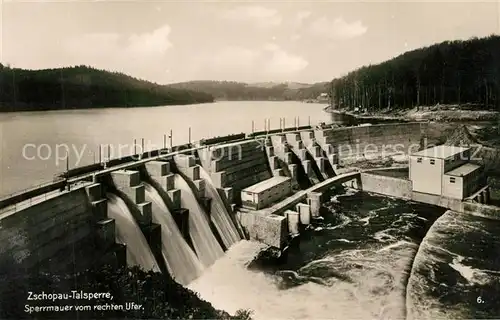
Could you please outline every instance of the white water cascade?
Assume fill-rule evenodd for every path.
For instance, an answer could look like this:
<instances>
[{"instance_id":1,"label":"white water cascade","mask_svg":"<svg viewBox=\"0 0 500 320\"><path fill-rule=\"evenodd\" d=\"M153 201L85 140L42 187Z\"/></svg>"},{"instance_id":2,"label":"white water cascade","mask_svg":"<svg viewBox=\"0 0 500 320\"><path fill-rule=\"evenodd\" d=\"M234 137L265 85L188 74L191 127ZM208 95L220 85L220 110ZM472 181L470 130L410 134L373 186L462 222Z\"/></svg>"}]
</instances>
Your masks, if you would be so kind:
<instances>
[{"instance_id":1,"label":"white water cascade","mask_svg":"<svg viewBox=\"0 0 500 320\"><path fill-rule=\"evenodd\" d=\"M146 271L150 271L161 272L153 254L147 241L125 202L120 198L112 193L107 193L108 203L108 217L115 220L116 228L116 241L126 245L127 266L139 266Z\"/></svg>"},{"instance_id":2,"label":"white water cascade","mask_svg":"<svg viewBox=\"0 0 500 320\"><path fill-rule=\"evenodd\" d=\"M200 176L206 183L206 191L211 199L211 210L210 215L215 226L218 230L224 244L228 249L234 244L241 240L241 238L237 230L223 201L214 185L213 185L210 177L206 171L200 166Z\"/></svg>"},{"instance_id":3,"label":"white water cascade","mask_svg":"<svg viewBox=\"0 0 500 320\"><path fill-rule=\"evenodd\" d=\"M162 253L171 276L174 280L182 285L187 285L202 274L204 268L194 252L184 239L171 213L165 204L162 198L156 189L148 183L144 183L146 195L146 200L152 202L152 212L153 222L161 225Z\"/></svg>"},{"instance_id":4,"label":"white water cascade","mask_svg":"<svg viewBox=\"0 0 500 320\"><path fill-rule=\"evenodd\" d=\"M224 255L224 252L211 230L208 218L205 212L198 202L193 192L185 180L179 175L175 173L175 187L181 190L181 206L189 210L189 222L190 236L197 255L201 262L205 267L209 267L218 259Z\"/></svg>"}]
</instances>

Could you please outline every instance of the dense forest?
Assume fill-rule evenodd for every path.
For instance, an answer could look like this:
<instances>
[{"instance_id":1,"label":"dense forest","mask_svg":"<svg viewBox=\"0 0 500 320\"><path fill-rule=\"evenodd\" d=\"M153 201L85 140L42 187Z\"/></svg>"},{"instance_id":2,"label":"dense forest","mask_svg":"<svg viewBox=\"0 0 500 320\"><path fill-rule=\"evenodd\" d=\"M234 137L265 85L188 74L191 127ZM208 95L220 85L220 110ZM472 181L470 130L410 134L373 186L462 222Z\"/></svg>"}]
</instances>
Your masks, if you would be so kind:
<instances>
[{"instance_id":1,"label":"dense forest","mask_svg":"<svg viewBox=\"0 0 500 320\"><path fill-rule=\"evenodd\" d=\"M449 104L473 106L482 109L493 109L500 110L500 36L491 36L486 38L475 38L465 41L448 41L405 53L391 60L375 65L365 66L331 82L329 92L335 105L344 108L360 107L369 111L388 109Z\"/></svg>"},{"instance_id":2,"label":"dense forest","mask_svg":"<svg viewBox=\"0 0 500 320\"><path fill-rule=\"evenodd\" d=\"M327 92L329 82L324 82L313 84L287 83L261 83L249 84L240 82L228 81L188 81L190 82L175 83L168 86L172 88L192 90L207 93L213 96L218 100L274 100L278 101L289 100L297 100L299 101L317 98L321 93Z\"/></svg>"},{"instance_id":3,"label":"dense forest","mask_svg":"<svg viewBox=\"0 0 500 320\"><path fill-rule=\"evenodd\" d=\"M66 68L38 70L27 70L7 67L0 64L0 111L28 111L58 109L72 109L89 108L176 105L210 102L215 101L211 95L203 92L177 89L134 78L120 73L104 71L85 66L70 67Z\"/></svg>"}]
</instances>

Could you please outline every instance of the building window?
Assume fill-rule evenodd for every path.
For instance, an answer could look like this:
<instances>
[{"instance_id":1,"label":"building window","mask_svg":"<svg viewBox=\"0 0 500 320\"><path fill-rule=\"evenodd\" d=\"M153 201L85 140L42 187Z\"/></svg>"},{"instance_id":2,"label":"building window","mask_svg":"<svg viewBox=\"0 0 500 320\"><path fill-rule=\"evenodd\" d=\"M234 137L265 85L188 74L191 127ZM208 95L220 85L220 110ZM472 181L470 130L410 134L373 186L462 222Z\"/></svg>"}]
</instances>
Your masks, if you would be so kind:
<instances>
[{"instance_id":1,"label":"building window","mask_svg":"<svg viewBox=\"0 0 500 320\"><path fill-rule=\"evenodd\" d=\"M417 158L417 163L422 163L422 158Z\"/></svg>"},{"instance_id":2,"label":"building window","mask_svg":"<svg viewBox=\"0 0 500 320\"><path fill-rule=\"evenodd\" d=\"M450 183L455 183L455 178L454 177L450 177Z\"/></svg>"},{"instance_id":3,"label":"building window","mask_svg":"<svg viewBox=\"0 0 500 320\"><path fill-rule=\"evenodd\" d=\"M435 160L433 159L431 159L430 162L431 165L434 165L435 164Z\"/></svg>"}]
</instances>

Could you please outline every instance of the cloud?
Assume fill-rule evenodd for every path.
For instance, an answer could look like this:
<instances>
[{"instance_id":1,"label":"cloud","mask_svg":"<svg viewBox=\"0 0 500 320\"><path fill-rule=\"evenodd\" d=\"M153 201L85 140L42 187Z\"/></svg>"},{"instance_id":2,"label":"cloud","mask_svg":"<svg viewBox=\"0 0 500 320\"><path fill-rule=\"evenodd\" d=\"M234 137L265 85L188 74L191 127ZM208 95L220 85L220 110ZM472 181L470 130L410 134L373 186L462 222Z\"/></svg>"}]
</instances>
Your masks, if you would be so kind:
<instances>
[{"instance_id":1,"label":"cloud","mask_svg":"<svg viewBox=\"0 0 500 320\"><path fill-rule=\"evenodd\" d=\"M228 46L220 49L216 52L199 56L196 62L196 70L191 69L197 74L206 74L211 79L243 81L257 81L257 79L262 79L278 81L287 80L306 68L310 64L302 57L288 52L276 44L270 43L258 48L254 49L238 46Z\"/></svg>"},{"instance_id":2,"label":"cloud","mask_svg":"<svg viewBox=\"0 0 500 320\"><path fill-rule=\"evenodd\" d=\"M284 75L293 74L298 72L304 69L309 64L307 60L300 56L292 54L284 50L277 45L273 44L267 44L261 52L262 58L266 59L261 62L268 72L275 75Z\"/></svg>"},{"instance_id":3,"label":"cloud","mask_svg":"<svg viewBox=\"0 0 500 320\"><path fill-rule=\"evenodd\" d=\"M168 25L164 25L150 33L136 34L131 35L128 40L128 46L127 48L131 53L145 55L160 55L165 53L172 45L168 38L172 29Z\"/></svg>"},{"instance_id":4,"label":"cloud","mask_svg":"<svg viewBox=\"0 0 500 320\"><path fill-rule=\"evenodd\" d=\"M311 16L312 12L310 11L300 11L296 13L295 18L295 19L297 26L301 26L304 21L308 19Z\"/></svg>"},{"instance_id":5,"label":"cloud","mask_svg":"<svg viewBox=\"0 0 500 320\"><path fill-rule=\"evenodd\" d=\"M232 21L248 23L254 24L256 26L262 28L267 28L279 26L282 22L282 17L277 10L261 6L239 6L222 12L221 18Z\"/></svg>"},{"instance_id":6,"label":"cloud","mask_svg":"<svg viewBox=\"0 0 500 320\"><path fill-rule=\"evenodd\" d=\"M169 37L171 29L168 25L165 25L153 31L138 34L126 35L115 33L99 33L85 34L71 39L63 43L63 49L67 52L67 56L72 57L68 64L79 65L84 64L100 68L128 73L155 81L151 75L153 69L157 71L168 50L172 47Z\"/></svg>"},{"instance_id":7,"label":"cloud","mask_svg":"<svg viewBox=\"0 0 500 320\"><path fill-rule=\"evenodd\" d=\"M327 17L323 17L316 20L310 24L309 28L309 32L313 35L330 38L331 39L348 39L357 37L365 34L368 29L361 21L347 22L341 17L337 18L332 21L326 18Z\"/></svg>"}]
</instances>

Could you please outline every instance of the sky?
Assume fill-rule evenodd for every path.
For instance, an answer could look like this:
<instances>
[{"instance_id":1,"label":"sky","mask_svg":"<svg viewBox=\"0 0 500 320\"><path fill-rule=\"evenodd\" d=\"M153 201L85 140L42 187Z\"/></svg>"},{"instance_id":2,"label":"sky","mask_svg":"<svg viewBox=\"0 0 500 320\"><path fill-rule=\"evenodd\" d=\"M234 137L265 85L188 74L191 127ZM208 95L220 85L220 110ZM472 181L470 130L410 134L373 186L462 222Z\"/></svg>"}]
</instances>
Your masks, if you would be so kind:
<instances>
[{"instance_id":1,"label":"sky","mask_svg":"<svg viewBox=\"0 0 500 320\"><path fill-rule=\"evenodd\" d=\"M101 69L123 72L130 75L162 84L194 80L221 80L251 82L286 81L309 83L331 80L364 65L379 63L407 51L442 41L466 39L500 33L500 0L479 2L393 1L259 1L65 1L35 1L1 0L0 62L13 67L39 69L78 65L88 65Z\"/></svg>"}]
</instances>

